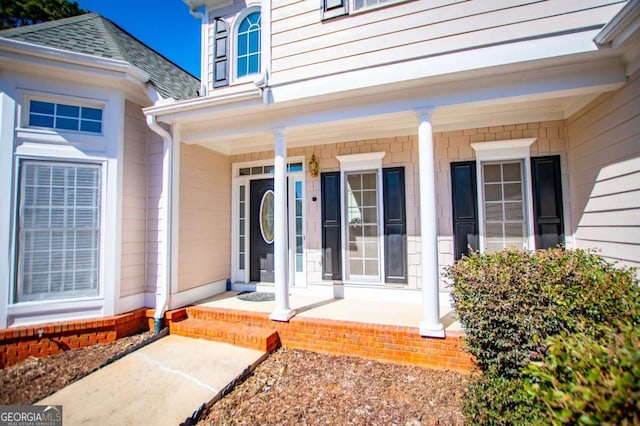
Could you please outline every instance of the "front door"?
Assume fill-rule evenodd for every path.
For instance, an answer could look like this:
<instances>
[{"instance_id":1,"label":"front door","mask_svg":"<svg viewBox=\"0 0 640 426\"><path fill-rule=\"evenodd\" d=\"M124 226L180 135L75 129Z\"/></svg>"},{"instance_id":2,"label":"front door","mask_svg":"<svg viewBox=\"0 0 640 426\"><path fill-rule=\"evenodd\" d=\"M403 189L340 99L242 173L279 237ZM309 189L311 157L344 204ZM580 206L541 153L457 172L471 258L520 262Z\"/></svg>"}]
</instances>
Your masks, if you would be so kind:
<instances>
[{"instance_id":1,"label":"front door","mask_svg":"<svg viewBox=\"0 0 640 426\"><path fill-rule=\"evenodd\" d=\"M260 282L274 282L274 251L273 247L274 231L274 217L273 212L274 204L273 179L261 179L250 181L250 213L249 217L250 229L250 245L249 252L250 280Z\"/></svg>"}]
</instances>

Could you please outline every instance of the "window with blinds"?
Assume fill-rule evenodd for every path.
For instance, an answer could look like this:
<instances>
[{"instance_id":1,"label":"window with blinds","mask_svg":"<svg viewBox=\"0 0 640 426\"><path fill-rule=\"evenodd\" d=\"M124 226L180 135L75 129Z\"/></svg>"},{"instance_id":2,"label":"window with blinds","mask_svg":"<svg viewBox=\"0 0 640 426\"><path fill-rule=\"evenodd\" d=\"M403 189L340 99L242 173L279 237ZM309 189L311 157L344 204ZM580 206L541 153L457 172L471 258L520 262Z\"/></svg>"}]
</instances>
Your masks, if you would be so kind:
<instances>
[{"instance_id":1,"label":"window with blinds","mask_svg":"<svg viewBox=\"0 0 640 426\"><path fill-rule=\"evenodd\" d=\"M19 302L98 295L99 289L101 201L101 169L99 165L65 163L24 160L20 166L20 181L18 231L18 265L15 301Z\"/></svg>"}]
</instances>

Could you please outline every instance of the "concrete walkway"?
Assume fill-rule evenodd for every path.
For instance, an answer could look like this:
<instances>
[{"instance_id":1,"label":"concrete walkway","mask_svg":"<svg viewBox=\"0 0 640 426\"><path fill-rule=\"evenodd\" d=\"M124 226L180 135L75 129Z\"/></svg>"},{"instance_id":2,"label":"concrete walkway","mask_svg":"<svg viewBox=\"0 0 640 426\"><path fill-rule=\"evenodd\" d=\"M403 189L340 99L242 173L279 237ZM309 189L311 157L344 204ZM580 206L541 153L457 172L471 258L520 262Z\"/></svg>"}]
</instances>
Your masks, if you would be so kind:
<instances>
[{"instance_id":1,"label":"concrete walkway","mask_svg":"<svg viewBox=\"0 0 640 426\"><path fill-rule=\"evenodd\" d=\"M97 425L178 425L194 412L201 404L210 400L249 366L258 363L264 353L259 351L205 340L169 335L138 350L68 386L56 393L42 400L38 404L63 406L63 424L67 426L84 424Z\"/></svg>"}]
</instances>

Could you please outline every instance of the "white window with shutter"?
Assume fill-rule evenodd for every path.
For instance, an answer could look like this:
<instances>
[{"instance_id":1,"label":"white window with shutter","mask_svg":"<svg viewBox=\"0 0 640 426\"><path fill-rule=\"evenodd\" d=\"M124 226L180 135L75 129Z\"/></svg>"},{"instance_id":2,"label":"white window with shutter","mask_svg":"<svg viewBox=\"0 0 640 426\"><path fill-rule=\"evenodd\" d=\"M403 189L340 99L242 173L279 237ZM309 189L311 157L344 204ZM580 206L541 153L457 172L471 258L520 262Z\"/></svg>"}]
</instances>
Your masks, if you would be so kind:
<instances>
[{"instance_id":1,"label":"white window with shutter","mask_svg":"<svg viewBox=\"0 0 640 426\"><path fill-rule=\"evenodd\" d=\"M24 160L20 164L19 210L18 214L17 247L18 252L16 286L13 302L24 302L55 299L97 296L99 292L101 219L101 166L94 164Z\"/></svg>"}]
</instances>

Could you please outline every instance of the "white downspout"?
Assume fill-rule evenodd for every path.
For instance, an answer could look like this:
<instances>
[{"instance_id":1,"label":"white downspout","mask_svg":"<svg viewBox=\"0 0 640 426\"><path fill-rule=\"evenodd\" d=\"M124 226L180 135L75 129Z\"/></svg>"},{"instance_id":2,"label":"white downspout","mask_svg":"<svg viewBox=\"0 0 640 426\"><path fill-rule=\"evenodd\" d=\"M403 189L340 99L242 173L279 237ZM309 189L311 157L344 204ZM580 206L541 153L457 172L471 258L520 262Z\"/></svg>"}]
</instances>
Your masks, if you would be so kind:
<instances>
[{"instance_id":1,"label":"white downspout","mask_svg":"<svg viewBox=\"0 0 640 426\"><path fill-rule=\"evenodd\" d=\"M160 234L158 251L164 258L157 262L157 274L158 280L156 294L156 303L154 317L154 334L158 334L163 329L163 320L164 314L167 309L170 291L171 261L171 245L170 241L171 233L170 213L171 209L171 159L172 137L169 131L165 129L158 124L154 115L147 115L146 120L148 127L163 139L162 183L160 198L160 208L159 221L164 217L164 222L163 226L158 226Z\"/></svg>"}]
</instances>

